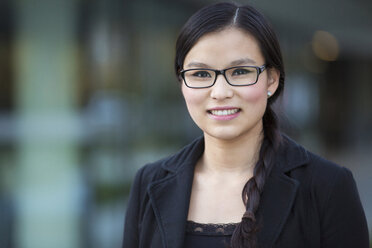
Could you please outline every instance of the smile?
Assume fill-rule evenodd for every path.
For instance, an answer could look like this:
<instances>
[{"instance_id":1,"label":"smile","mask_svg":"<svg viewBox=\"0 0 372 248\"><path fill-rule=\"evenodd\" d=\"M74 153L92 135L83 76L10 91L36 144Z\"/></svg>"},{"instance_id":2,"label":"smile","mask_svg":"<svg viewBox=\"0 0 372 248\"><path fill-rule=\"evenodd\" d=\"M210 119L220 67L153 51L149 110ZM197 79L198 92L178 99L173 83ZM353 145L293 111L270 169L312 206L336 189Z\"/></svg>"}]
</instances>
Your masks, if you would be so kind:
<instances>
[{"instance_id":1,"label":"smile","mask_svg":"<svg viewBox=\"0 0 372 248\"><path fill-rule=\"evenodd\" d=\"M214 115L219 116L225 116L232 115L240 111L240 109L236 108L235 109L231 109L217 110L211 110L207 111Z\"/></svg>"}]
</instances>

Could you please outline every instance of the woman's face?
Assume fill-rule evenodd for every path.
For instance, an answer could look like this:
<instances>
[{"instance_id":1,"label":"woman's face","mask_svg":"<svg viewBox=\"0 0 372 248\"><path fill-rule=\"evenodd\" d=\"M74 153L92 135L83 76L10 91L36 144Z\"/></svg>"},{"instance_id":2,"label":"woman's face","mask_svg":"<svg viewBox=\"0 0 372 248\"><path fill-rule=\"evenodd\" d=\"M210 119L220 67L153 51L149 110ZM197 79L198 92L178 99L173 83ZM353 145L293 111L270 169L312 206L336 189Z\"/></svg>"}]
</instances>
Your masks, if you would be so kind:
<instances>
[{"instance_id":1,"label":"woman's face","mask_svg":"<svg viewBox=\"0 0 372 248\"><path fill-rule=\"evenodd\" d=\"M262 130L262 119L267 105L268 91L270 91L273 95L278 86L279 74L277 70L273 69L266 69L260 75L256 84L248 86L232 86L228 84L223 76L219 75L214 85L209 88L198 89L188 88L183 82L182 87L182 92L189 112L193 120L202 130L206 136L211 136L218 139L228 140L232 140L253 135L259 135ZM189 52L186 57L184 63L184 69L202 68L219 69L219 70L234 66L262 66L265 62L260 50L257 42L253 36L235 27L229 28L202 36Z\"/></svg>"}]
</instances>

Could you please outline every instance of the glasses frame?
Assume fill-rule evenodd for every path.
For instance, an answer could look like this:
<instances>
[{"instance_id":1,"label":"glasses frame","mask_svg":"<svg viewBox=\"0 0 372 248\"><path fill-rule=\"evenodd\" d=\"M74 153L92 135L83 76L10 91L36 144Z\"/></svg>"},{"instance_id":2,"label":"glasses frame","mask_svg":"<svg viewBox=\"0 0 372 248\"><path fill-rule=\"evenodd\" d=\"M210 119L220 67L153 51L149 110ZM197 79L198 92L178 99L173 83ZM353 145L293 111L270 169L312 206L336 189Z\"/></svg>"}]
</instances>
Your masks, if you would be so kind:
<instances>
[{"instance_id":1,"label":"glasses frame","mask_svg":"<svg viewBox=\"0 0 372 248\"><path fill-rule=\"evenodd\" d=\"M208 88L212 87L215 83L219 75L223 75L227 83L232 86L238 86L236 87L243 86L248 86L256 84L258 80L259 76L266 68L266 64L265 64L261 66L237 66L231 67L221 70L206 68L194 68L180 71L181 76L186 86L190 88L199 89L204 88ZM257 75L256 79L254 83L246 84L240 84L238 85L230 83L227 78L225 72L228 70L238 68L246 68L244 67L255 68L257 71ZM185 77L185 73L189 71L193 71L194 70L206 70L215 72L215 76L214 80L212 84L208 86L198 87L189 86L186 81Z\"/></svg>"}]
</instances>

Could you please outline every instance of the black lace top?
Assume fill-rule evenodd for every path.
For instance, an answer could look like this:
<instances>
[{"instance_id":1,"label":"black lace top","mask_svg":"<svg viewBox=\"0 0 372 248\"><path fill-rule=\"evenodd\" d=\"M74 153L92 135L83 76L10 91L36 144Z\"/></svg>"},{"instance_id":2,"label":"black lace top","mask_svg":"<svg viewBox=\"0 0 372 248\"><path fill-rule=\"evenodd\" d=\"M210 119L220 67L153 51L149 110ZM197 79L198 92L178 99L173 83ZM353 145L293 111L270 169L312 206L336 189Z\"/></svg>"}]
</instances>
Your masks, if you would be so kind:
<instances>
[{"instance_id":1,"label":"black lace top","mask_svg":"<svg viewBox=\"0 0 372 248\"><path fill-rule=\"evenodd\" d=\"M198 223L191 221L187 221L186 227L186 231L185 242L184 248L207 248L211 247L216 248L228 248L232 234L236 227L238 223L218 224L206 224Z\"/></svg>"}]
</instances>

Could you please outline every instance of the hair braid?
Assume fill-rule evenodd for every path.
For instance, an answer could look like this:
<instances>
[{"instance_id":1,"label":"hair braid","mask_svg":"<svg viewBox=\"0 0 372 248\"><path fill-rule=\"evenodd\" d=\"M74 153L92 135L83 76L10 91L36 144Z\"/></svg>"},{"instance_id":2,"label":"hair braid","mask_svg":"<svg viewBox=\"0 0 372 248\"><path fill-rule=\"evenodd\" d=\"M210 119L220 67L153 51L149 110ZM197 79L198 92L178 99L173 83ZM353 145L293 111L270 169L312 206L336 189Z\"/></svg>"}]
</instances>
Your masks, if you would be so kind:
<instances>
[{"instance_id":1,"label":"hair braid","mask_svg":"<svg viewBox=\"0 0 372 248\"><path fill-rule=\"evenodd\" d=\"M253 174L253 177L248 180L243 189L242 196L243 201L246 207L246 211L243 216L241 223L239 223L234 232L231 239L231 248L253 248L257 247L257 233L260 227L255 215L260 202L260 196L263 190L266 179L270 172L273 166L275 153L280 143L280 137L278 129L278 122L275 114L269 104L263 118L263 124L264 138L260 149L258 162L256 163Z\"/></svg>"}]
</instances>

